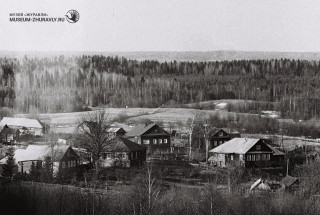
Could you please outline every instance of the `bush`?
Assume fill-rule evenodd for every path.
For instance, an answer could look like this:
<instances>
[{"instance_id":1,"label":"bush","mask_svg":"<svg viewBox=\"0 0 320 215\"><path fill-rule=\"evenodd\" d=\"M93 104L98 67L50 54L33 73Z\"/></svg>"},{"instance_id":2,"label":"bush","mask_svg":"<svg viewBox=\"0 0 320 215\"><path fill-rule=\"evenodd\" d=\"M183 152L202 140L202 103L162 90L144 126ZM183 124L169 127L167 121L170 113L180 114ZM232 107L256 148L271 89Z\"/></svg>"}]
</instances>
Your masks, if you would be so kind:
<instances>
[{"instance_id":1,"label":"bush","mask_svg":"<svg viewBox=\"0 0 320 215\"><path fill-rule=\"evenodd\" d=\"M127 112L123 111L124 112L120 112L114 119L115 122L124 123L127 119L131 118L127 115Z\"/></svg>"}]
</instances>

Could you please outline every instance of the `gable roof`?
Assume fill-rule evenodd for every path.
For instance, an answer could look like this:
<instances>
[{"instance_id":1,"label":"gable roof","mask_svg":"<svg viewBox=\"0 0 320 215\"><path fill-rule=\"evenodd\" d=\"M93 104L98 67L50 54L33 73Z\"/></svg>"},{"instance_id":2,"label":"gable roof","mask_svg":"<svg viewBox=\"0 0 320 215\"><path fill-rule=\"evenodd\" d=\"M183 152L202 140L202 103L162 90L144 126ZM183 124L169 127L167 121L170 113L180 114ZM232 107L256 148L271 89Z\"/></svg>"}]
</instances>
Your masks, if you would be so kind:
<instances>
[{"instance_id":1,"label":"gable roof","mask_svg":"<svg viewBox=\"0 0 320 215\"><path fill-rule=\"evenodd\" d=\"M48 156L52 158L52 161L57 161L61 160L64 155L69 148L70 146L63 145L59 146L55 146L54 145L53 150L50 145L30 145L25 149L19 149L15 150L14 154L15 162L17 163L23 161L29 161L42 160L46 157Z\"/></svg>"},{"instance_id":2,"label":"gable roof","mask_svg":"<svg viewBox=\"0 0 320 215\"><path fill-rule=\"evenodd\" d=\"M265 145L268 145L269 149L270 147L274 153L273 152L273 156L278 156L285 155L283 152L276 148L275 148L268 144Z\"/></svg>"},{"instance_id":3,"label":"gable roof","mask_svg":"<svg viewBox=\"0 0 320 215\"><path fill-rule=\"evenodd\" d=\"M110 152L125 152L138 151L146 149L145 147L140 145L125 138L119 137L115 137L117 138L112 139L111 143L107 146L107 151Z\"/></svg>"},{"instance_id":4,"label":"gable roof","mask_svg":"<svg viewBox=\"0 0 320 215\"><path fill-rule=\"evenodd\" d=\"M283 184L288 187L295 183L297 181L299 181L299 179L288 175L281 181L281 184Z\"/></svg>"},{"instance_id":5,"label":"gable roof","mask_svg":"<svg viewBox=\"0 0 320 215\"><path fill-rule=\"evenodd\" d=\"M209 151L210 152L214 153L227 154L231 153L238 154L244 154L250 150L260 139L248 138L234 138L215 148Z\"/></svg>"},{"instance_id":6,"label":"gable roof","mask_svg":"<svg viewBox=\"0 0 320 215\"><path fill-rule=\"evenodd\" d=\"M14 128L10 128L6 125L5 125L2 130L1 133L2 134L15 134L20 131L19 130L19 129Z\"/></svg>"},{"instance_id":7,"label":"gable roof","mask_svg":"<svg viewBox=\"0 0 320 215\"><path fill-rule=\"evenodd\" d=\"M39 128L43 129L43 127L41 123L37 120L36 119L18 118L7 117L3 117L3 118L0 123L0 126L4 127L5 125L10 126L14 126L30 128Z\"/></svg>"},{"instance_id":8,"label":"gable roof","mask_svg":"<svg viewBox=\"0 0 320 215\"><path fill-rule=\"evenodd\" d=\"M211 137L217 134L221 131L227 134L228 135L230 135L227 131L221 128L216 128L212 130L209 135Z\"/></svg>"},{"instance_id":9,"label":"gable roof","mask_svg":"<svg viewBox=\"0 0 320 215\"><path fill-rule=\"evenodd\" d=\"M106 131L110 133L115 133L121 130L123 130L125 133L125 130L123 128L119 127L111 127Z\"/></svg>"},{"instance_id":10,"label":"gable roof","mask_svg":"<svg viewBox=\"0 0 320 215\"><path fill-rule=\"evenodd\" d=\"M140 124L136 126L131 130L127 132L126 136L129 137L134 137L143 135L145 133L153 127L157 125L154 123L152 123L147 125L143 124Z\"/></svg>"},{"instance_id":11,"label":"gable roof","mask_svg":"<svg viewBox=\"0 0 320 215\"><path fill-rule=\"evenodd\" d=\"M260 178L251 185L250 190L251 191L255 189L264 190L271 190L270 186L268 184L264 183L264 181Z\"/></svg>"}]
</instances>

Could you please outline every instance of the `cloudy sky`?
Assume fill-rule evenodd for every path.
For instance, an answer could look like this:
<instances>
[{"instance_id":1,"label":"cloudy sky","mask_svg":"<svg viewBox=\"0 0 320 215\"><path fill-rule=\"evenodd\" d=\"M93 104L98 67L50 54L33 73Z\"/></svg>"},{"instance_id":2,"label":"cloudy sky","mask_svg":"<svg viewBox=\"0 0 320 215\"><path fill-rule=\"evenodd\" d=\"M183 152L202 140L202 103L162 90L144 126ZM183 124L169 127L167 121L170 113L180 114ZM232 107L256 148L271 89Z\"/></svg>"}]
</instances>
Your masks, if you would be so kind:
<instances>
[{"instance_id":1,"label":"cloudy sky","mask_svg":"<svg viewBox=\"0 0 320 215\"><path fill-rule=\"evenodd\" d=\"M227 50L258 51L273 51L320 52L320 1L302 0L99 0L19 0L0 0L0 50L27 51L204 51ZM49 17L62 17L71 9L76 9L80 14L80 19L77 23L71 24L67 22L57 23L9 22L9 13L47 13Z\"/></svg>"}]
</instances>

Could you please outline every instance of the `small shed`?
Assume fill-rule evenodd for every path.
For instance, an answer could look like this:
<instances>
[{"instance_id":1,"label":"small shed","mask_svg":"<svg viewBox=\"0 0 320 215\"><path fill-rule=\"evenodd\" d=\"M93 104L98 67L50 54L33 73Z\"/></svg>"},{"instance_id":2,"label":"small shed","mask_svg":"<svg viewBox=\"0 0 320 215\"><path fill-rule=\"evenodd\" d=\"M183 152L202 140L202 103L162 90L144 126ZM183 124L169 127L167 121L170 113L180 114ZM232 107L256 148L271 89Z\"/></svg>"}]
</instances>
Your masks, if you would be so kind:
<instances>
[{"instance_id":1,"label":"small shed","mask_svg":"<svg viewBox=\"0 0 320 215\"><path fill-rule=\"evenodd\" d=\"M298 178L287 175L281 182L281 188L286 191L296 191L298 189L299 185L299 180Z\"/></svg>"}]
</instances>

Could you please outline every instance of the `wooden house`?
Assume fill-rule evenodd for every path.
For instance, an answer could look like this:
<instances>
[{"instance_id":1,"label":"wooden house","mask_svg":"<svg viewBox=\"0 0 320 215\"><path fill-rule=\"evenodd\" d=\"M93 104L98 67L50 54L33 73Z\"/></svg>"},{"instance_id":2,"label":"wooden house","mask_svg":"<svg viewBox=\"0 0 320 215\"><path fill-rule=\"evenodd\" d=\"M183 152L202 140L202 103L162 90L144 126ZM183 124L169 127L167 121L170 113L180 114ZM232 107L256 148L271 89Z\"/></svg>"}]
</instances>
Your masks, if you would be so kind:
<instances>
[{"instance_id":1,"label":"wooden house","mask_svg":"<svg viewBox=\"0 0 320 215\"><path fill-rule=\"evenodd\" d=\"M13 141L18 141L20 136L20 132L19 129L15 128L9 128L8 124L7 126L6 124L1 131L0 134L2 141L6 143L9 143Z\"/></svg>"},{"instance_id":2,"label":"wooden house","mask_svg":"<svg viewBox=\"0 0 320 215\"><path fill-rule=\"evenodd\" d=\"M3 117L3 118L0 123L0 127L3 128L6 126L7 126L14 129L22 129L28 132L25 133L29 133L32 134L36 136L42 136L48 128L45 128L44 123L43 123L36 119L19 118L7 117Z\"/></svg>"},{"instance_id":3,"label":"wooden house","mask_svg":"<svg viewBox=\"0 0 320 215\"><path fill-rule=\"evenodd\" d=\"M68 169L69 172L71 168L77 167L80 163L79 162L79 157L75 151L73 150L71 146L67 146L65 145L61 146L57 145L56 146L44 145L30 145L25 149L17 149L14 155L15 161L18 165L20 172L24 172L29 173L32 163L39 162L43 162L46 157L50 157L53 167L54 173L56 173L60 170ZM2 159L0 162L4 162Z\"/></svg>"},{"instance_id":4,"label":"wooden house","mask_svg":"<svg viewBox=\"0 0 320 215\"><path fill-rule=\"evenodd\" d=\"M210 132L209 137L210 135L210 144L209 149L212 149L236 137L240 137L240 134L238 133L232 133L226 131L226 130L219 128L221 129L214 129L214 130Z\"/></svg>"},{"instance_id":5,"label":"wooden house","mask_svg":"<svg viewBox=\"0 0 320 215\"><path fill-rule=\"evenodd\" d=\"M107 148L103 154L102 158L99 161L102 166L106 167L115 166L130 167L134 166L138 166L146 162L146 148L136 143L122 137L118 136L111 140L110 144L108 144Z\"/></svg>"},{"instance_id":6,"label":"wooden house","mask_svg":"<svg viewBox=\"0 0 320 215\"><path fill-rule=\"evenodd\" d=\"M126 133L125 137L126 137L134 142L138 143L140 145L147 147L147 153L150 154L161 154L170 153L171 147L171 137L170 133L169 133L159 126L153 123L147 125L146 124L142 124L135 127L130 131Z\"/></svg>"},{"instance_id":7,"label":"wooden house","mask_svg":"<svg viewBox=\"0 0 320 215\"><path fill-rule=\"evenodd\" d=\"M107 130L107 131L110 135L110 136L114 137L119 136L124 136L126 132L123 128L119 127L112 127Z\"/></svg>"},{"instance_id":8,"label":"wooden house","mask_svg":"<svg viewBox=\"0 0 320 215\"><path fill-rule=\"evenodd\" d=\"M266 167L272 167L273 163L272 160L273 158L274 150L267 144L265 140L261 139L247 138L235 138L209 151L212 155L209 160L211 163L220 167L225 167L231 164L234 164L247 167L255 167L259 168Z\"/></svg>"}]
</instances>

